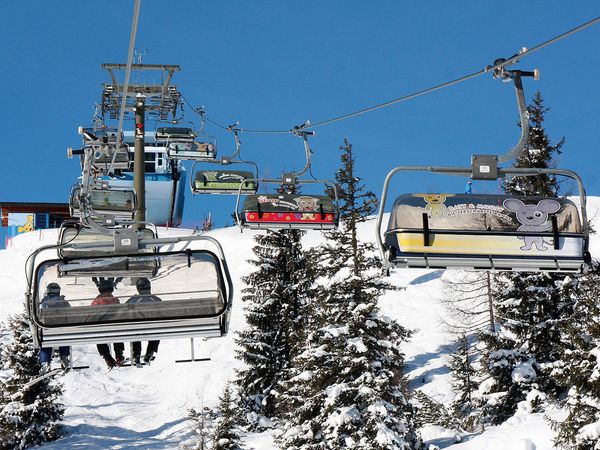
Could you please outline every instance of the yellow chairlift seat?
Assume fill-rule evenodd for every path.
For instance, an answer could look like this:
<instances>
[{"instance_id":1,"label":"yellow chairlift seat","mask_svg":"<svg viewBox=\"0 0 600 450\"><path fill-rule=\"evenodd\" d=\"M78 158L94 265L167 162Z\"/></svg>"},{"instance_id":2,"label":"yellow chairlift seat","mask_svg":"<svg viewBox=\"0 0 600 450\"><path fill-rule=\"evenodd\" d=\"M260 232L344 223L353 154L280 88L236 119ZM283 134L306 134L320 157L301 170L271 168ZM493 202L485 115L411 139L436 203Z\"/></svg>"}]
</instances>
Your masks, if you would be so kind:
<instances>
[{"instance_id":1,"label":"yellow chairlift seat","mask_svg":"<svg viewBox=\"0 0 600 450\"><path fill-rule=\"evenodd\" d=\"M476 267L509 270L520 267L533 270L581 271L584 258L583 252L585 239L577 207L569 199L496 195L436 194L408 194L398 197L394 204L385 236L385 242L390 250L390 260L398 266L416 265L420 267L445 268L452 266L463 266L467 260ZM422 256L419 263L415 255Z\"/></svg>"}]
</instances>

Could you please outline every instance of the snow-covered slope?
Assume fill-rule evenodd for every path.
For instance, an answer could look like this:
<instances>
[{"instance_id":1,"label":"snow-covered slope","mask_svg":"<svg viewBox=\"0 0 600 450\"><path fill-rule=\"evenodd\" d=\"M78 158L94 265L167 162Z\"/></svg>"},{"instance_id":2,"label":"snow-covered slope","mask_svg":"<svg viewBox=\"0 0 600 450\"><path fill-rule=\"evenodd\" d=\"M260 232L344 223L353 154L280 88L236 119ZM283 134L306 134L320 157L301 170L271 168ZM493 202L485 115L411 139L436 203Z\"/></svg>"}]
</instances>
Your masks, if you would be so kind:
<instances>
[{"instance_id":1,"label":"snow-covered slope","mask_svg":"<svg viewBox=\"0 0 600 450\"><path fill-rule=\"evenodd\" d=\"M135 447L153 449L174 449L190 436L186 417L189 407L215 406L224 384L234 376L234 369L241 365L235 358L234 336L245 324L240 292L244 285L240 279L252 269L247 260L252 257L253 236L258 232L247 231L240 233L239 229L234 227L210 232L223 245L234 282L235 293L230 335L224 338L208 340L197 339L195 343L196 357L207 357L211 361L177 364L174 360L189 358L190 340L161 341L158 357L151 366L140 369L125 367L108 372L94 346L74 347L75 364L91 366L87 370L72 372L61 378L65 388L64 402L67 407L64 421L68 435L59 441L43 446L48 449L84 448L89 449L119 449ZM421 389L437 400L447 404L452 398L449 373L445 365L451 339L440 320L444 316L442 279L452 275L443 271L423 270L401 270L393 273L389 279L396 285L406 287L404 291L386 294L380 302L383 312L416 332L404 349L410 386L414 389ZM553 433L541 415L522 411L500 427L493 427L461 444L453 444L453 438L434 426L424 430L424 438L442 447L457 450L486 449L551 449ZM29 253L38 246L56 242L56 230L33 232L15 238L9 248L0 252L0 321L10 314L22 311L25 286L24 264ZM249 448L264 450L275 448L268 433L248 436L246 443ZM589 198L588 215L600 230L600 198ZM362 226L360 238L374 242L374 220ZM317 245L323 237L319 232L309 232L305 239L305 246ZM600 254L600 239L592 236L591 251L594 256ZM160 229L161 236L186 234L190 231Z\"/></svg>"}]
</instances>

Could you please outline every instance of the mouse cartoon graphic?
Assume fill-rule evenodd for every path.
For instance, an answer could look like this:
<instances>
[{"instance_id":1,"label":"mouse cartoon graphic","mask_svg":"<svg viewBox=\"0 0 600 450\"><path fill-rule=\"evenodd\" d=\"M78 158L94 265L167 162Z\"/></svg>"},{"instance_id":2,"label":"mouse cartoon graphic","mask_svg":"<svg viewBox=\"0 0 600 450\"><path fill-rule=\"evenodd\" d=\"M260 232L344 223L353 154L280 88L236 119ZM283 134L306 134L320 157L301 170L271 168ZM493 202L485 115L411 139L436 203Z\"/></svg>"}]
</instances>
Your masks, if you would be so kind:
<instances>
[{"instance_id":1,"label":"mouse cartoon graphic","mask_svg":"<svg viewBox=\"0 0 600 450\"><path fill-rule=\"evenodd\" d=\"M416 197L421 197L425 199L426 204L425 208L428 212L429 217L440 217L446 215L447 211L447 207L444 203L446 198L455 196L453 194L412 194Z\"/></svg>"},{"instance_id":2,"label":"mouse cartoon graphic","mask_svg":"<svg viewBox=\"0 0 600 450\"><path fill-rule=\"evenodd\" d=\"M555 200L549 199L542 199L536 204L524 204L521 200L513 198L505 199L503 203L504 208L512 212L516 213L516 218L521 225L517 231L525 231L540 232L549 230L551 226L549 219L549 215L557 212L560 208L560 203ZM534 243L538 251L543 251L547 250L542 236L520 236L519 238L524 240L524 245L519 248L524 251L532 250Z\"/></svg>"}]
</instances>

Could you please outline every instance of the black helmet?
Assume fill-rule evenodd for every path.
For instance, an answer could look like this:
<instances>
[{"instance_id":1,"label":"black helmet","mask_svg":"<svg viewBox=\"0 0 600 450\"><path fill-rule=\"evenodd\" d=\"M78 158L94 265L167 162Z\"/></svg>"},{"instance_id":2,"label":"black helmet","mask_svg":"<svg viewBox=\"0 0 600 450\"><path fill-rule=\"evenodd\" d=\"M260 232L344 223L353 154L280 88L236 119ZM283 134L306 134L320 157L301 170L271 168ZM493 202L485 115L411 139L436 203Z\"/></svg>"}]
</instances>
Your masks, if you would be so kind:
<instances>
[{"instance_id":1,"label":"black helmet","mask_svg":"<svg viewBox=\"0 0 600 450\"><path fill-rule=\"evenodd\" d=\"M99 282L98 287L99 292L111 292L115 289L114 288L113 282L109 280L104 279Z\"/></svg>"},{"instance_id":2,"label":"black helmet","mask_svg":"<svg viewBox=\"0 0 600 450\"><path fill-rule=\"evenodd\" d=\"M138 291L149 291L151 288L151 283L149 279L147 278L139 278L136 283L136 287Z\"/></svg>"},{"instance_id":3,"label":"black helmet","mask_svg":"<svg viewBox=\"0 0 600 450\"><path fill-rule=\"evenodd\" d=\"M59 295L61 291L60 285L54 282L47 284L46 293L49 295Z\"/></svg>"}]
</instances>

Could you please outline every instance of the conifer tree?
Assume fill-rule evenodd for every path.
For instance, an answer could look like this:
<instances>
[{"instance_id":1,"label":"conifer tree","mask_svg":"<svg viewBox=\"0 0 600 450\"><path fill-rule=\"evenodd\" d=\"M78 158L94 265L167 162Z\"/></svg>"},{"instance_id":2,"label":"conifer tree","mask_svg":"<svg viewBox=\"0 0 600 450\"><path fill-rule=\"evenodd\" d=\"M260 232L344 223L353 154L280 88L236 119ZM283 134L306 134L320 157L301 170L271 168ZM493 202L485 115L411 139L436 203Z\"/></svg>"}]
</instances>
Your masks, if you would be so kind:
<instances>
[{"instance_id":1,"label":"conifer tree","mask_svg":"<svg viewBox=\"0 0 600 450\"><path fill-rule=\"evenodd\" d=\"M453 278L443 278L444 296L443 300L449 315L444 321L450 332L459 336L487 330L493 333L495 329L495 317L493 305L494 289L494 278L489 271L474 271L455 271L456 275L452 274Z\"/></svg>"},{"instance_id":2,"label":"conifer tree","mask_svg":"<svg viewBox=\"0 0 600 450\"><path fill-rule=\"evenodd\" d=\"M468 431L475 431L478 420L476 412L475 401L478 386L477 377L477 372L474 366L474 357L472 345L466 335L462 335L459 339L455 350L450 356L449 361L452 377L452 386L455 396L450 408L452 412L452 416L459 422L462 428Z\"/></svg>"},{"instance_id":3,"label":"conifer tree","mask_svg":"<svg viewBox=\"0 0 600 450\"><path fill-rule=\"evenodd\" d=\"M568 414L563 422L553 422L553 428L558 432L555 443L558 447L573 450L592 450L600 447L600 359L600 306L598 302L600 295L600 265L595 261L589 272L576 281L575 288L568 293L574 302L574 313L562 329L562 337L567 347L562 364L553 366L553 373L566 388L566 396L559 402Z\"/></svg>"},{"instance_id":4,"label":"conifer tree","mask_svg":"<svg viewBox=\"0 0 600 450\"><path fill-rule=\"evenodd\" d=\"M451 428L455 426L455 420L451 415L447 408L441 403L424 393L423 391L417 390L414 393L413 399L418 403L415 416L419 426L430 425L436 425Z\"/></svg>"},{"instance_id":5,"label":"conifer tree","mask_svg":"<svg viewBox=\"0 0 600 450\"><path fill-rule=\"evenodd\" d=\"M229 383L225 388L220 398L219 409L219 416L215 422L215 431L213 439L213 450L243 450L240 434L237 426L236 413L232 404L232 392Z\"/></svg>"},{"instance_id":6,"label":"conifer tree","mask_svg":"<svg viewBox=\"0 0 600 450\"><path fill-rule=\"evenodd\" d=\"M374 254L372 244L361 243L358 238L358 227L374 210L376 203L375 195L364 188L355 172L355 163L352 146L345 140L342 149L342 166L336 176L341 202L340 229L327 234L328 243L320 249L320 284L317 294L318 319L313 323L314 329L307 335L302 353L293 359L287 378L280 388L279 405L286 422L278 443L287 450L330 449L409 449L416 445L412 410L407 400L403 373L404 357L399 347L409 334L407 330L378 311L377 300L384 291L395 289L381 280L381 264Z\"/></svg>"},{"instance_id":7,"label":"conifer tree","mask_svg":"<svg viewBox=\"0 0 600 450\"><path fill-rule=\"evenodd\" d=\"M539 90L534 95L532 102L527 108L529 115L529 139L524 151L516 157L514 167L527 168L544 168L555 167L555 158L562 153L562 148L565 143L565 136L557 143L553 145L543 126L545 115L551 109L544 105L544 101ZM559 183L553 175L542 174L536 176L514 177L506 183L506 193L529 196L557 196L559 192Z\"/></svg>"},{"instance_id":8,"label":"conifer tree","mask_svg":"<svg viewBox=\"0 0 600 450\"><path fill-rule=\"evenodd\" d=\"M483 420L500 424L516 411L518 403L526 398L528 393L536 389L551 397L558 395L563 388L550 374L552 366L560 362L563 345L560 330L565 324L572 312L572 302L565 294L563 283L564 276L548 273L506 273L496 277L497 294L494 300L497 316L502 319L496 334L489 333L480 335L487 347L483 360L484 395L482 400ZM515 167L553 167L553 156L560 153L564 142L564 138L553 146L543 127L544 115L549 109L544 106L542 96L538 91L534 96L532 105L528 106L530 126L529 143L515 162ZM539 175L531 177L516 177L506 183L506 193L521 195L556 196L560 186L554 176Z\"/></svg>"},{"instance_id":9,"label":"conifer tree","mask_svg":"<svg viewBox=\"0 0 600 450\"><path fill-rule=\"evenodd\" d=\"M59 422L64 414L64 406L58 402L63 392L61 386L49 378L40 381L27 389L24 385L40 375L41 366L38 359L38 350L34 348L31 334L27 320L23 315L15 315L10 318L2 331L8 335L8 341L0 349L0 371L4 371L8 376L0 380L0 449L24 449L50 441L58 439L60 435L60 427Z\"/></svg>"},{"instance_id":10,"label":"conifer tree","mask_svg":"<svg viewBox=\"0 0 600 450\"><path fill-rule=\"evenodd\" d=\"M212 450L213 446L213 437L215 433L214 426L214 420L216 419L217 415L214 410L202 405L199 409L191 408L188 413L188 419L191 423L193 437L190 442L183 445L182 448L185 450Z\"/></svg>"},{"instance_id":11,"label":"conifer tree","mask_svg":"<svg viewBox=\"0 0 600 450\"><path fill-rule=\"evenodd\" d=\"M253 249L255 259L249 262L258 269L242 280L249 286L243 290L243 300L246 304L246 317L248 328L240 331L236 340L239 347L238 355L246 363L246 367L238 371L236 380L246 417L251 426L260 426L264 423L268 424L276 413L277 399L273 392L294 355L299 342L303 339L306 316L305 310L309 302L311 289L314 278L313 271L301 244L301 238L304 233L297 230L268 230L265 234L255 236L256 245Z\"/></svg>"}]
</instances>

